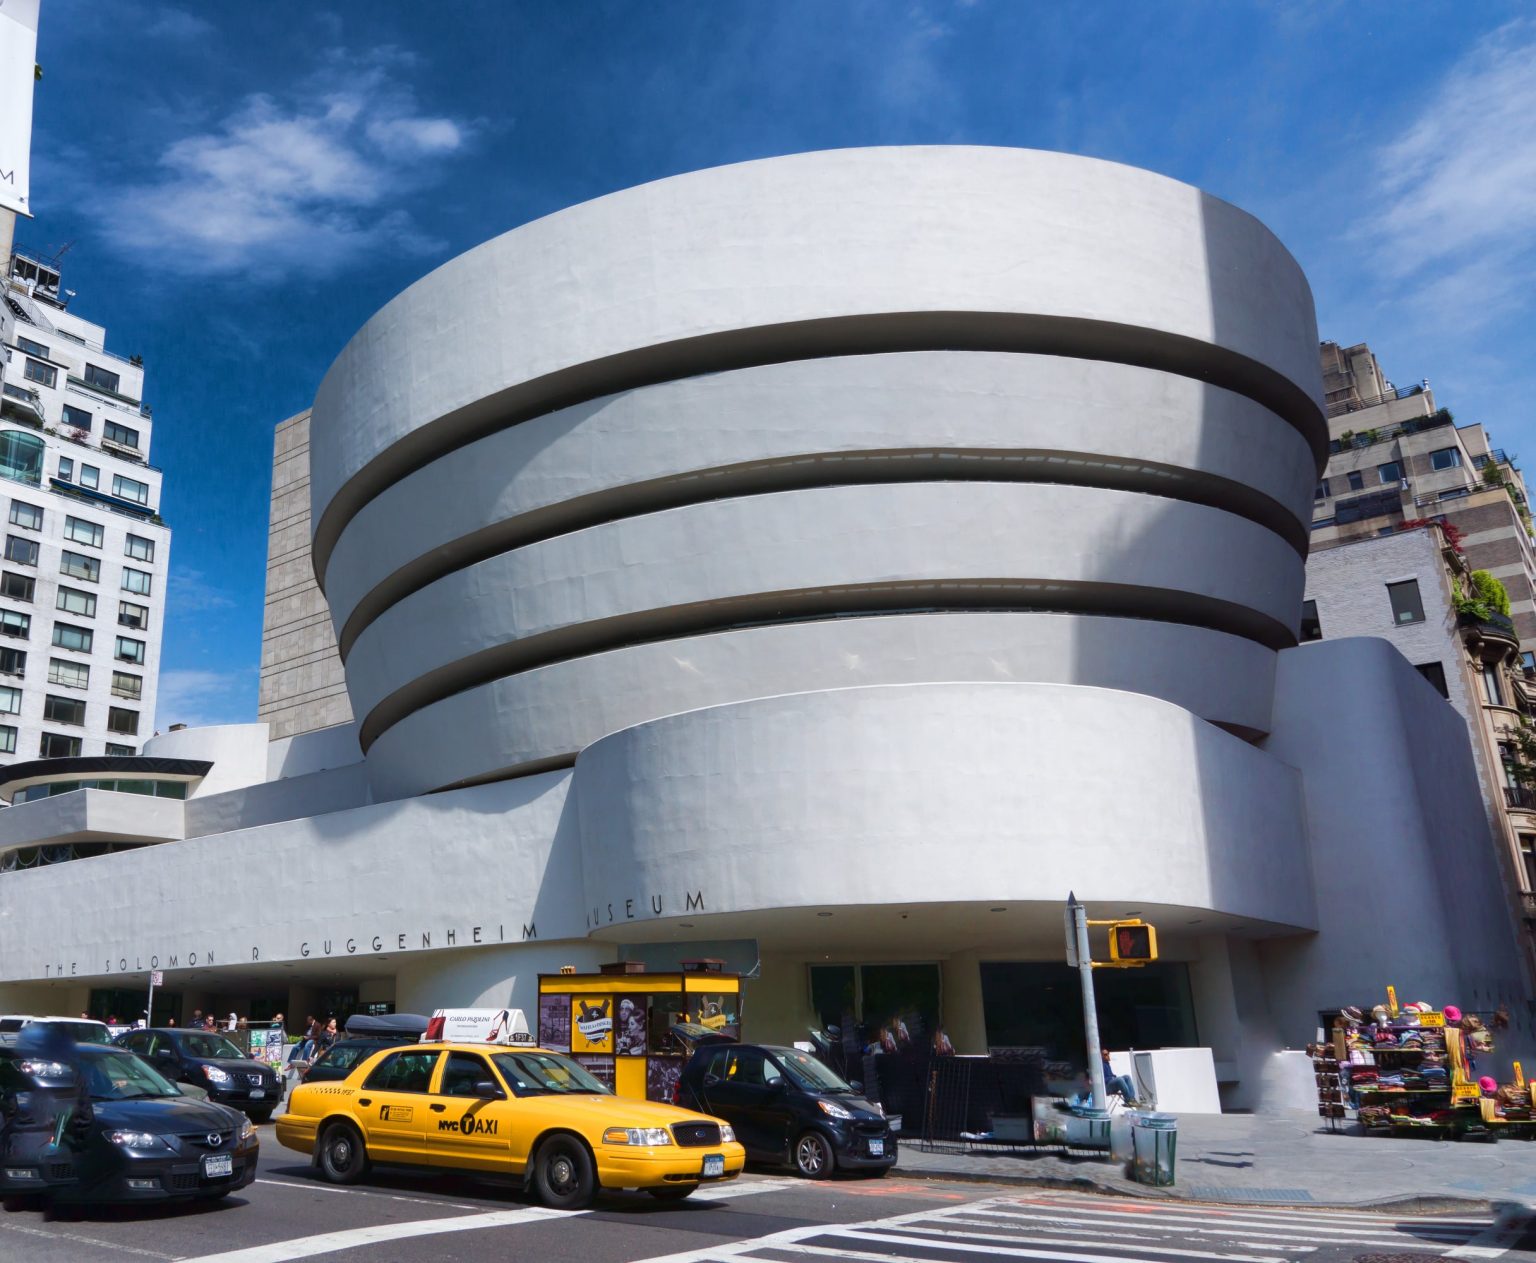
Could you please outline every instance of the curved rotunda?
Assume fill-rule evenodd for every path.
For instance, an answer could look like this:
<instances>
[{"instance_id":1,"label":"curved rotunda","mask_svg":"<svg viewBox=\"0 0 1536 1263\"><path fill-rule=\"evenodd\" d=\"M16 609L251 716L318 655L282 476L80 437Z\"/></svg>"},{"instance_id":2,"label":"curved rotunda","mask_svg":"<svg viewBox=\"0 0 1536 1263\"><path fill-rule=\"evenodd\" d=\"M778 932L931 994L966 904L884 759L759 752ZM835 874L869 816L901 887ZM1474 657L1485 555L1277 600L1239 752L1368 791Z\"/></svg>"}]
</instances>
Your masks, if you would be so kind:
<instances>
[{"instance_id":1,"label":"curved rotunda","mask_svg":"<svg viewBox=\"0 0 1536 1263\"><path fill-rule=\"evenodd\" d=\"M598 738L669 715L774 696L874 686L988 682L1084 685L1151 694L1248 740L1268 732L1275 650L1294 643L1312 492L1324 443L1311 295L1296 262L1257 220L1198 190L1140 170L1056 153L980 148L909 148L822 152L703 171L616 193L518 228L446 264L385 306L343 351L316 395L311 439L315 562L335 623L376 794L391 798L566 766Z\"/></svg>"}]
</instances>

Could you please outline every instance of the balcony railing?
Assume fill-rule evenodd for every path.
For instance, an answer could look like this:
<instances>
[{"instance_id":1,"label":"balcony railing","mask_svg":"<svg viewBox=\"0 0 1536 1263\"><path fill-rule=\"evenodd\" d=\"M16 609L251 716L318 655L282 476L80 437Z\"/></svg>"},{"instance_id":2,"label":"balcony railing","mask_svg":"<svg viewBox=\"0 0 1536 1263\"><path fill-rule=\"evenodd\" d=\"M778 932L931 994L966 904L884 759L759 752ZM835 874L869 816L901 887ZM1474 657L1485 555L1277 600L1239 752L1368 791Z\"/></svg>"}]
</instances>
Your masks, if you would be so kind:
<instances>
[{"instance_id":1,"label":"balcony railing","mask_svg":"<svg viewBox=\"0 0 1536 1263\"><path fill-rule=\"evenodd\" d=\"M1421 382L1410 386L1393 389L1381 395L1353 400L1342 400L1327 404L1326 408L1328 416L1332 417L1363 410L1397 400L1424 393L1427 388L1428 382Z\"/></svg>"},{"instance_id":2,"label":"balcony railing","mask_svg":"<svg viewBox=\"0 0 1536 1263\"><path fill-rule=\"evenodd\" d=\"M1512 619L1505 615L1495 612L1491 612L1485 617L1472 613L1463 613L1458 616L1458 623L1464 628L1474 629L1483 636L1495 636L1519 644L1519 636Z\"/></svg>"},{"instance_id":3,"label":"balcony railing","mask_svg":"<svg viewBox=\"0 0 1536 1263\"><path fill-rule=\"evenodd\" d=\"M1347 450L1366 447L1379 443L1393 440L1401 436L1414 434L1440 427L1454 425L1453 419L1447 414L1438 412L1425 417L1415 418L1395 425L1374 428L1351 434L1348 440L1342 438L1331 440L1329 445L1330 455Z\"/></svg>"},{"instance_id":4,"label":"balcony railing","mask_svg":"<svg viewBox=\"0 0 1536 1263\"><path fill-rule=\"evenodd\" d=\"M1513 809L1536 810L1536 788L1521 786L1504 786L1504 793L1506 806Z\"/></svg>"}]
</instances>

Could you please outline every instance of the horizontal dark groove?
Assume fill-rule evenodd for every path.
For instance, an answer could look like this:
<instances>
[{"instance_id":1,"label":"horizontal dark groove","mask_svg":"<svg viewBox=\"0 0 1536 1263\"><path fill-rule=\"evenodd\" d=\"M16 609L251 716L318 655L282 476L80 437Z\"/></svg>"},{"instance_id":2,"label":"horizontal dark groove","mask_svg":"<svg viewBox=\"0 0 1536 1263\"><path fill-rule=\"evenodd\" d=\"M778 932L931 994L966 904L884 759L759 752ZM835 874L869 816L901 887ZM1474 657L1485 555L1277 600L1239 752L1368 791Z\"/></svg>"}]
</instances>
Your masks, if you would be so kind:
<instances>
[{"instance_id":1,"label":"horizontal dark groove","mask_svg":"<svg viewBox=\"0 0 1536 1263\"><path fill-rule=\"evenodd\" d=\"M1234 480L1156 462L1124 461L1066 450L925 448L800 454L775 460L709 468L604 489L499 521L433 549L387 576L356 603L337 639L344 662L362 632L392 606L443 577L503 553L564 534L637 516L728 498L830 487L915 482L961 481L1065 484L1143 493L1224 510L1273 531L1305 559L1310 531L1276 500Z\"/></svg>"},{"instance_id":2,"label":"horizontal dark groove","mask_svg":"<svg viewBox=\"0 0 1536 1263\"><path fill-rule=\"evenodd\" d=\"M438 787L426 792L435 793L446 792L573 768L576 763L576 753L572 753L529 761L518 765L515 769L501 769L467 778Z\"/></svg>"},{"instance_id":3,"label":"horizontal dark groove","mask_svg":"<svg viewBox=\"0 0 1536 1263\"><path fill-rule=\"evenodd\" d=\"M850 355L952 350L1039 354L1123 363L1201 380L1245 396L1276 413L1308 440L1320 475L1327 458L1327 426L1319 406L1300 386L1258 361L1200 339L1113 322L1019 313L963 312L897 312L835 317L714 333L626 351L524 381L422 424L390 445L338 488L314 525L313 547L314 571L323 590L329 559L342 530L363 506L395 482L445 454L486 435L558 409L659 382L770 364Z\"/></svg>"},{"instance_id":4,"label":"horizontal dark groove","mask_svg":"<svg viewBox=\"0 0 1536 1263\"><path fill-rule=\"evenodd\" d=\"M946 612L1048 612L1136 618L1205 628L1249 639L1274 650L1297 644L1292 630L1246 606L1197 594L1136 585L998 577L957 580L913 580L783 591L641 611L552 630L497 645L430 671L380 700L363 720L358 737L364 754L385 731L420 709L468 689L545 666L643 644L793 622Z\"/></svg>"}]
</instances>

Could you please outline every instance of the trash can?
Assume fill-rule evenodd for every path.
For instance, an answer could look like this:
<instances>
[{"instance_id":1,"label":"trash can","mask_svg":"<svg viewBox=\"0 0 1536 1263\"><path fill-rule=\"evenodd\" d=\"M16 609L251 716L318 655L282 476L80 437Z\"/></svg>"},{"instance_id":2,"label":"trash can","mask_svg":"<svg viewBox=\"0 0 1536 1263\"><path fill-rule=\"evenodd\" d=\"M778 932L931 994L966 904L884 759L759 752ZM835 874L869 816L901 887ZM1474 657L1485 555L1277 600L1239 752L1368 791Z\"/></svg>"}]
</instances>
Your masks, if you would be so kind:
<instances>
[{"instance_id":1,"label":"trash can","mask_svg":"<svg viewBox=\"0 0 1536 1263\"><path fill-rule=\"evenodd\" d=\"M1177 1119L1171 1115L1150 1113L1140 1115L1133 1121L1131 1135L1133 1155L1132 1177L1136 1182L1156 1186L1172 1186L1175 1182Z\"/></svg>"},{"instance_id":2,"label":"trash can","mask_svg":"<svg viewBox=\"0 0 1536 1263\"><path fill-rule=\"evenodd\" d=\"M1065 1140L1069 1147L1089 1148L1109 1150L1111 1146L1111 1123L1108 1111L1094 1109L1090 1107L1081 1107L1074 1110L1066 1119Z\"/></svg>"}]
</instances>

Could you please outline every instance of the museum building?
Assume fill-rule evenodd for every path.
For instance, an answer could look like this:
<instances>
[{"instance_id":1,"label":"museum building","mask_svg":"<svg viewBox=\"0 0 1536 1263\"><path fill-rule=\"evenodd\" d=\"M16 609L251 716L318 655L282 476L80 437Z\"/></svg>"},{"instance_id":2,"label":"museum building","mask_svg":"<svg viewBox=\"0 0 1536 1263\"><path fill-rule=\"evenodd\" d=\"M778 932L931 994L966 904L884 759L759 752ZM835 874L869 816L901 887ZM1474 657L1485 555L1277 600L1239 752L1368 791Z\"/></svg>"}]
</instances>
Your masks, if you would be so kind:
<instances>
[{"instance_id":1,"label":"museum building","mask_svg":"<svg viewBox=\"0 0 1536 1263\"><path fill-rule=\"evenodd\" d=\"M353 721L308 731L257 724L170 732L146 743L133 775L177 782L177 795L96 788L19 796L40 779L82 780L65 759L3 770L0 850L95 836L142 846L8 874L0 882L0 1003L24 1011L79 1011L97 994L136 995L153 967L186 1009L512 1005L535 1011L538 974L626 958L660 969L709 956L743 972L747 1036L787 1042L830 1020L944 1029L961 1053L1021 1044L1081 1058L1076 985L1064 962L1061 907L1070 889L1100 918L1137 915L1158 926L1159 963L1103 977L1100 1009L1114 1047L1209 1046L1229 1105L1255 1103L1270 1052L1311 1040L1321 1013L1381 991L1513 1013L1512 1044L1531 1044L1531 992L1496 869L1464 723L1395 648L1375 638L1296 643L1314 489L1328 453L1313 301L1302 270L1262 223L1218 198L1149 172L1071 155L997 148L915 147L818 152L706 170L619 192L521 226L443 265L388 304L347 344L318 388L307 426L308 555L331 624L303 664L322 673L332 632Z\"/></svg>"}]
</instances>

